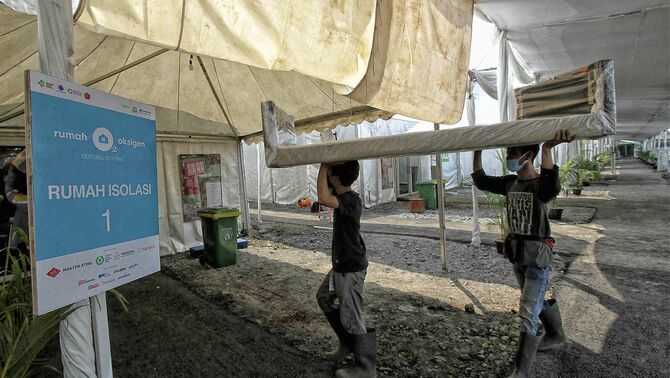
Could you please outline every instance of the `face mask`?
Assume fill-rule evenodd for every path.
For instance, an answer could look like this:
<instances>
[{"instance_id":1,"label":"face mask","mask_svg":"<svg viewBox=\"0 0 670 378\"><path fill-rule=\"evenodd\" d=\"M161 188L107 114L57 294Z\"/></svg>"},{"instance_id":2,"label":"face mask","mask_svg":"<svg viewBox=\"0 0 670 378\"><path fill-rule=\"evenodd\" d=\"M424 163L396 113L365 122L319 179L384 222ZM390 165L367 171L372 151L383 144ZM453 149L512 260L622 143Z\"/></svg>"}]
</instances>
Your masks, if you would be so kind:
<instances>
[{"instance_id":1,"label":"face mask","mask_svg":"<svg viewBox=\"0 0 670 378\"><path fill-rule=\"evenodd\" d=\"M507 169L511 172L518 172L523 169L523 164L519 164L519 160L515 159L509 159L507 160L506 161L506 165Z\"/></svg>"}]
</instances>

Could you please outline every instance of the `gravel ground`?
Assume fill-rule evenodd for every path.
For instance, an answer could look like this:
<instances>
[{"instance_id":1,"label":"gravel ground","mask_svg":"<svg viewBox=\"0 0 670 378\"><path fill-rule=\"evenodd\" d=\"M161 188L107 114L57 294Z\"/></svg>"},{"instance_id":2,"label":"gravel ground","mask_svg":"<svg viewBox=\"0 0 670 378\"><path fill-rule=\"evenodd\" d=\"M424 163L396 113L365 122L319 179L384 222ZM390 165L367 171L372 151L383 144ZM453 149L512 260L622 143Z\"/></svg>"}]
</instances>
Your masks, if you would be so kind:
<instances>
[{"instance_id":1,"label":"gravel ground","mask_svg":"<svg viewBox=\"0 0 670 378\"><path fill-rule=\"evenodd\" d=\"M588 207L561 207L564 209L562 219L555 223L568 224L579 224L590 223L596 214L596 209ZM449 222L472 223L473 219L472 210L463 208L450 207L445 213L445 221ZM390 216L390 218L406 219L411 220L432 220L436 222L439 220L438 210L428 210L424 213L412 213L404 212ZM491 224L497 216L495 210L489 208L485 208L479 212L479 220L481 225Z\"/></svg>"},{"instance_id":2,"label":"gravel ground","mask_svg":"<svg viewBox=\"0 0 670 378\"><path fill-rule=\"evenodd\" d=\"M362 220L370 220L387 217L405 220L420 220L418 221L431 220L438 221L438 210L427 210L423 213L411 213L408 211L409 203L404 201L398 201L380 205L364 210ZM595 215L597 210L593 207L577 206L561 206L564 210L562 219L557 223L572 224L577 224L590 223ZM449 222L472 223L473 217L471 204L454 203L446 202L445 207L445 221ZM309 213L309 210L300 208L296 205L266 204L262 204L262 210L268 210L281 212L298 213ZM479 210L479 214L480 224L484 225L491 222L491 220L497 217L496 209L487 205L480 205ZM607 192L585 192L585 198L604 198ZM256 204L251 202L250 209L256 209ZM588 197L591 193L595 193L592 197Z\"/></svg>"},{"instance_id":3,"label":"gravel ground","mask_svg":"<svg viewBox=\"0 0 670 378\"><path fill-rule=\"evenodd\" d=\"M369 253L370 264L366 281L366 313L369 324L377 328L379 336L379 376L450 376L494 377L503 375L509 370L515 348L518 323L515 315L518 298L518 290L508 262L489 247L473 248L466 244L449 242L447 251L448 271L439 269L438 242L430 239L372 234L363 234ZM225 298L234 304L229 307L238 315L281 333L292 346L318 357L335 345L335 338L317 306L314 296L317 287L329 268L330 232L299 225L275 224L251 236L249 248L240 252L237 265L220 269L208 269L183 254L162 259L163 270L209 301ZM560 272L563 263L560 256L555 261L555 272ZM466 306L472 307L474 313L465 312Z\"/></svg>"},{"instance_id":4,"label":"gravel ground","mask_svg":"<svg viewBox=\"0 0 670 378\"><path fill-rule=\"evenodd\" d=\"M279 219L251 233L248 248L239 252L237 265L218 269L205 268L186 254L162 257L162 272L120 288L131 301L130 312L123 312L114 299L108 299L114 368L117 376L167 377L202 376L268 377L273 376L330 377L337 366L322 358L337 342L315 301L315 292L330 266L330 231L303 224L285 224ZM667 295L670 288L667 227L670 200L667 182L635 161L622 161L622 178L611 184L586 187L582 195L559 199L565 218L551 226L558 240L549 295L559 299L569 343L556 351L538 355L535 377L667 377L670 372L670 346ZM438 216L433 210L420 215L408 214L406 201L365 210L364 219L375 222L363 236L368 247L370 264L365 289L367 324L377 328L379 349L378 372L381 377L504 377L510 372L517 339L518 320L516 316L519 294L509 263L486 244L478 248L451 240L447 244L447 270L440 269L439 242L433 238L402 235L407 223L431 236ZM467 226L472 220L466 193L447 197L447 222ZM306 212L296 206L264 205L264 209L293 213ZM57 344L52 343L44 356L57 360ZM483 218L496 216L492 208L480 206ZM386 226L393 232L379 233Z\"/></svg>"}]
</instances>

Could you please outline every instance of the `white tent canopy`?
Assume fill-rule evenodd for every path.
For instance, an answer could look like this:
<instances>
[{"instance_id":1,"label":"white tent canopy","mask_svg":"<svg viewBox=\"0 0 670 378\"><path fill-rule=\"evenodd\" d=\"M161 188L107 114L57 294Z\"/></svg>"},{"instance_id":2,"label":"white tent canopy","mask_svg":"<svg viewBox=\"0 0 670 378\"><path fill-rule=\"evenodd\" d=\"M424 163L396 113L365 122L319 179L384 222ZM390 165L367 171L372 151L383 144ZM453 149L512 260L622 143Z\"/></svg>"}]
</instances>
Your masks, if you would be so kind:
<instances>
[{"instance_id":1,"label":"white tent canopy","mask_svg":"<svg viewBox=\"0 0 670 378\"><path fill-rule=\"evenodd\" d=\"M158 106L158 125L160 132L195 135L240 136L258 131L253 125L260 127L260 101L273 97L287 106L300 118L313 117L340 111L342 116L373 120L382 115L389 118L390 114L366 107L334 92L326 82L292 72L266 70L227 61L194 56L124 39L97 34L75 25L75 81L118 95ZM0 120L14 127L24 124L20 113L23 105L23 69L38 69L36 17L17 13L0 5L0 49L14 53L0 55ZM226 112L236 129L229 127Z\"/></svg>"},{"instance_id":2,"label":"white tent canopy","mask_svg":"<svg viewBox=\"0 0 670 378\"><path fill-rule=\"evenodd\" d=\"M551 76L602 59L613 58L616 66L617 116L617 138L641 140L653 135L666 128L670 120L670 34L670 7L666 0L648 0L626 1L598 0L585 1L563 0L477 0L476 4L500 30L507 31L507 38L525 60L533 72L541 77Z\"/></svg>"},{"instance_id":3,"label":"white tent canopy","mask_svg":"<svg viewBox=\"0 0 670 378\"><path fill-rule=\"evenodd\" d=\"M75 48L76 82L84 83L121 69L99 84L101 88L123 96L191 114L202 119L229 124L233 135L244 137L261 132L259 102L273 100L300 120L307 119L304 128L318 129L390 116L391 112L401 112L416 118L453 124L461 118L472 21L472 2L460 0L437 2L419 0L403 1L347 0L335 2L312 2L296 5L291 1L266 0L254 2L124 0L118 1L87 0L80 2L76 13ZM0 45L7 51L18 51L0 58L0 86L8 73L16 89L16 72L34 65L36 48L34 16L19 14L3 7L1 13ZM15 89L0 99L0 121L20 104L20 92ZM128 70L123 70L135 62L144 62ZM20 1L3 0L8 3L24 3Z\"/></svg>"}]
</instances>

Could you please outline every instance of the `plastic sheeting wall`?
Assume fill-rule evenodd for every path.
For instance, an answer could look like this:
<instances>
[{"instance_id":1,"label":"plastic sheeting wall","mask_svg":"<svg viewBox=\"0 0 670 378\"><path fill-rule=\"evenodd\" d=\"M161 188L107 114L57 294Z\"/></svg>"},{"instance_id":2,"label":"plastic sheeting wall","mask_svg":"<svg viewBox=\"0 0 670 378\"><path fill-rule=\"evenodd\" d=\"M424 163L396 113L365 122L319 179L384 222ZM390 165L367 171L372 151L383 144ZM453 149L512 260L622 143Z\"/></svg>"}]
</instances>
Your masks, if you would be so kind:
<instances>
[{"instance_id":1,"label":"plastic sheeting wall","mask_svg":"<svg viewBox=\"0 0 670 378\"><path fill-rule=\"evenodd\" d=\"M308 197L317 200L316 182L319 168L318 164L305 165L288 168L268 168L265 163L264 145L260 144L243 145L245 165L247 194L248 200L256 202L258 198L258 184L259 170L258 159L260 150L261 201L283 204L291 204L296 203L298 199ZM351 186L362 195L365 206L369 207L394 201L396 197L395 188L382 189L381 167L380 159L361 160L361 177ZM378 120L372 123L366 122L355 125L350 125L345 127L337 126L328 137L329 131L324 132L327 138L332 138L335 134L338 140L349 140L363 137L400 134L408 131L414 122L394 120ZM301 145L322 143L322 134L318 132L301 134L297 136L297 144ZM422 178L430 178L430 168L429 164L423 164ZM388 172L395 179L393 171Z\"/></svg>"},{"instance_id":2,"label":"plastic sheeting wall","mask_svg":"<svg viewBox=\"0 0 670 378\"><path fill-rule=\"evenodd\" d=\"M204 140L174 141L159 141L157 147L159 198L159 215L160 249L161 255L173 254L177 252L182 252L193 246L202 244L202 234L200 221L190 222L183 222L181 169L179 159L179 154L221 154L222 201L224 206L239 207L237 159L237 142L233 140L211 141Z\"/></svg>"},{"instance_id":3,"label":"plastic sheeting wall","mask_svg":"<svg viewBox=\"0 0 670 378\"><path fill-rule=\"evenodd\" d=\"M236 150L237 142L233 140L215 140L182 139L166 140L159 137L157 144L158 185L160 250L161 256L185 251L191 247L202 243L202 237L200 221L184 223L182 209L182 186L179 159L179 154L221 154L222 199L224 206L239 207L237 160ZM25 141L24 137L17 138L8 143L3 139L1 145L24 146Z\"/></svg>"}]
</instances>

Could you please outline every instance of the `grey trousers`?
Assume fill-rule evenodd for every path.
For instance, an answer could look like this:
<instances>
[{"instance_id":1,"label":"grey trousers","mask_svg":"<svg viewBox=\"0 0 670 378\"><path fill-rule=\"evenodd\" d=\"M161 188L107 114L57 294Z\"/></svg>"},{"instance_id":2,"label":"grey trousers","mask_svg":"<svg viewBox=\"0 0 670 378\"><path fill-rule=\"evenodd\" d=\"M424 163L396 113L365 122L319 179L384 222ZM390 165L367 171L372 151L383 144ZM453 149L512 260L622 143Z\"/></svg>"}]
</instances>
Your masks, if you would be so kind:
<instances>
[{"instance_id":1,"label":"grey trousers","mask_svg":"<svg viewBox=\"0 0 670 378\"><path fill-rule=\"evenodd\" d=\"M364 282L366 275L366 271L343 273L335 272L331 269L328 273L318 289L316 296L318 304L324 313L339 310L340 314L340 320L345 330L351 334L366 334L367 332L364 318L363 301Z\"/></svg>"}]
</instances>

